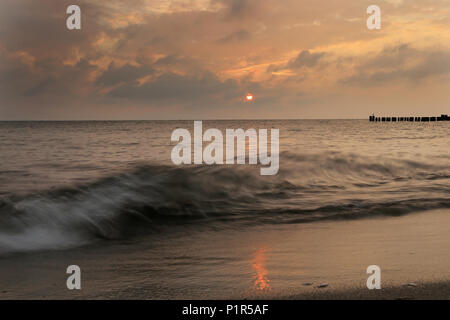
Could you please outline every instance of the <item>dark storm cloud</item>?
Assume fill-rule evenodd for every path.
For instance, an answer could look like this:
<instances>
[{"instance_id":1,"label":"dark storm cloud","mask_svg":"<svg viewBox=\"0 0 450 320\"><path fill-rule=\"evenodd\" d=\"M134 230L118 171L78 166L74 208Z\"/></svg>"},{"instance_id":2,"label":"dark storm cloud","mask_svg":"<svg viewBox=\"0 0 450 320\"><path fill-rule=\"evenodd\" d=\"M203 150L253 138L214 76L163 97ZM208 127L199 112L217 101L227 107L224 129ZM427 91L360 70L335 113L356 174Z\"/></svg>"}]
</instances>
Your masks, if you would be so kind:
<instances>
[{"instance_id":1,"label":"dark storm cloud","mask_svg":"<svg viewBox=\"0 0 450 320\"><path fill-rule=\"evenodd\" d=\"M241 94L238 85L235 81L231 80L222 81L213 74L208 72L198 75L179 75L171 73L163 74L152 80L141 85L134 83L128 83L113 90L107 95L111 97L129 99L137 99L145 102L152 103L160 101L177 101L182 100L185 102L207 102L212 104L234 100L237 94Z\"/></svg>"},{"instance_id":2,"label":"dark storm cloud","mask_svg":"<svg viewBox=\"0 0 450 320\"><path fill-rule=\"evenodd\" d=\"M304 50L300 52L296 58L292 60L287 64L287 68L294 69L305 67L311 68L317 65L320 60L325 56L325 52L310 53L310 51L308 50Z\"/></svg>"},{"instance_id":3,"label":"dark storm cloud","mask_svg":"<svg viewBox=\"0 0 450 320\"><path fill-rule=\"evenodd\" d=\"M222 4L225 8L226 15L228 18L237 19L247 18L259 13L264 7L266 0L213 0L212 3L218 3Z\"/></svg>"},{"instance_id":4,"label":"dark storm cloud","mask_svg":"<svg viewBox=\"0 0 450 320\"><path fill-rule=\"evenodd\" d=\"M100 77L97 80L97 84L108 87L109 86L113 86L125 82L133 82L140 78L150 75L155 71L152 67L146 65L142 66L133 66L129 64L126 64L120 67L116 67L112 62L106 71L102 73Z\"/></svg>"},{"instance_id":5,"label":"dark storm cloud","mask_svg":"<svg viewBox=\"0 0 450 320\"><path fill-rule=\"evenodd\" d=\"M37 97L44 96L65 97L77 94L78 90L86 85L86 78L89 73L97 69L86 60L82 59L74 65L65 65L61 63L57 63L54 59L50 58L35 61L30 65L25 64L21 61L22 57L18 57L11 57L5 58L9 63L0 68L1 77L0 84L0 91L4 97Z\"/></svg>"},{"instance_id":6,"label":"dark storm cloud","mask_svg":"<svg viewBox=\"0 0 450 320\"><path fill-rule=\"evenodd\" d=\"M403 44L396 46L386 48L373 57L359 64L355 69L355 73L351 76L341 80L341 83L355 85L371 86L401 80L405 80L411 83L417 83L421 81L432 77L445 76L450 75L450 51L438 50L433 48L423 49L417 49L408 44Z\"/></svg>"},{"instance_id":7,"label":"dark storm cloud","mask_svg":"<svg viewBox=\"0 0 450 320\"><path fill-rule=\"evenodd\" d=\"M400 45L384 48L381 52L370 58L365 62L358 67L361 69L366 69L370 68L377 69L390 68L404 66L407 61L412 58L420 56L421 52L415 49L409 44L400 44Z\"/></svg>"},{"instance_id":8,"label":"dark storm cloud","mask_svg":"<svg viewBox=\"0 0 450 320\"><path fill-rule=\"evenodd\" d=\"M320 52L312 53L308 50L302 50L297 56L296 58L292 59L285 64L281 65L270 65L267 69L268 73L274 72L282 70L294 70L304 68L313 68L317 66L322 59L326 56L326 52Z\"/></svg>"},{"instance_id":9,"label":"dark storm cloud","mask_svg":"<svg viewBox=\"0 0 450 320\"><path fill-rule=\"evenodd\" d=\"M194 73L199 71L202 67L200 62L192 58L175 54L170 54L166 56L158 59L151 65L156 69L165 69L176 68L179 70L184 70L187 72Z\"/></svg>"}]
</instances>

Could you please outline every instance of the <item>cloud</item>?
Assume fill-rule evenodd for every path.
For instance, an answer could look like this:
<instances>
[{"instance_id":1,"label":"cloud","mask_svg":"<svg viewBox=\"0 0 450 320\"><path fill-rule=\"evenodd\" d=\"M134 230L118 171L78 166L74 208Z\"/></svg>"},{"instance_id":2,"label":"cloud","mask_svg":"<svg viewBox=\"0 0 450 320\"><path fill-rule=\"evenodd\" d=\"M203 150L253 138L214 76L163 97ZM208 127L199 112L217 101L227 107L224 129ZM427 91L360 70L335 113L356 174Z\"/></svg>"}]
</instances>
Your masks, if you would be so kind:
<instances>
[{"instance_id":1,"label":"cloud","mask_svg":"<svg viewBox=\"0 0 450 320\"><path fill-rule=\"evenodd\" d=\"M220 41L217 42L225 44L232 42L248 41L251 37L251 35L248 31L244 30L240 30L235 32L234 32L218 40Z\"/></svg>"},{"instance_id":2,"label":"cloud","mask_svg":"<svg viewBox=\"0 0 450 320\"><path fill-rule=\"evenodd\" d=\"M183 101L190 104L199 103L213 105L230 102L242 94L237 82L233 80L228 80L222 81L213 74L209 72L205 72L197 75L179 75L172 73L165 73L152 80L141 85L134 83L128 83L113 90L108 94L108 97L142 101L148 103L176 102Z\"/></svg>"},{"instance_id":3,"label":"cloud","mask_svg":"<svg viewBox=\"0 0 450 320\"><path fill-rule=\"evenodd\" d=\"M97 80L97 84L108 87L109 86L113 86L121 83L125 83L134 82L140 78L150 75L154 73L154 69L147 65L135 66L128 64L126 64L120 67L115 66L113 61L109 66L107 70L100 75Z\"/></svg>"},{"instance_id":4,"label":"cloud","mask_svg":"<svg viewBox=\"0 0 450 320\"><path fill-rule=\"evenodd\" d=\"M249 91L257 97L251 107L266 105L267 109L258 109L258 114L265 111L275 114L285 111L295 114L312 101L323 101L324 109L334 103L335 92L352 97L353 89L364 88L367 96L381 96L390 89L377 91L381 84L420 83L427 80L433 88L441 88L448 84L449 63L448 0L382 1L383 27L381 32L368 32L365 26L366 3L349 0L336 1L322 0L176 0L112 0L108 1L74 0L82 8L82 30L70 31L65 27L67 3L51 0L17 0L0 2L0 93L9 103L2 103L2 112L6 109L11 117L20 119L23 114L45 109L50 105L57 106L59 114L83 112L101 117L98 110L103 106L116 105L128 118L130 105L149 111L149 117L157 116L166 105L176 106L185 116L201 108L212 117L219 108L207 109L212 104L223 107L221 115L230 119L242 106L239 99ZM396 92L398 101L405 101L411 92L406 90ZM449 99L443 88L438 95L443 102ZM159 106L156 114L151 105ZM400 40L408 44L396 45Z\"/></svg>"},{"instance_id":5,"label":"cloud","mask_svg":"<svg viewBox=\"0 0 450 320\"><path fill-rule=\"evenodd\" d=\"M393 82L404 81L415 84L430 78L450 75L450 51L431 48L418 49L413 47L409 44L402 44L397 46L387 47L377 54L362 61L356 66L352 75L341 80L340 82L348 85L369 86L374 86Z\"/></svg>"},{"instance_id":6,"label":"cloud","mask_svg":"<svg viewBox=\"0 0 450 320\"><path fill-rule=\"evenodd\" d=\"M316 67L322 59L326 56L326 52L316 52L312 53L308 50L302 50L296 57L290 60L286 63L276 65L272 64L267 68L267 72L270 73L276 72L284 70L290 70L295 71L299 69L306 68L310 69Z\"/></svg>"},{"instance_id":7,"label":"cloud","mask_svg":"<svg viewBox=\"0 0 450 320\"><path fill-rule=\"evenodd\" d=\"M258 15L266 6L269 1L265 0L213 0L212 3L218 3L223 6L222 12L224 11L228 19L241 19L253 17Z\"/></svg>"},{"instance_id":8,"label":"cloud","mask_svg":"<svg viewBox=\"0 0 450 320\"><path fill-rule=\"evenodd\" d=\"M312 53L308 50L304 50L299 53L297 57L289 62L286 67L290 69L296 69L304 67L311 68L316 66L319 62L325 55L325 52L320 52Z\"/></svg>"}]
</instances>

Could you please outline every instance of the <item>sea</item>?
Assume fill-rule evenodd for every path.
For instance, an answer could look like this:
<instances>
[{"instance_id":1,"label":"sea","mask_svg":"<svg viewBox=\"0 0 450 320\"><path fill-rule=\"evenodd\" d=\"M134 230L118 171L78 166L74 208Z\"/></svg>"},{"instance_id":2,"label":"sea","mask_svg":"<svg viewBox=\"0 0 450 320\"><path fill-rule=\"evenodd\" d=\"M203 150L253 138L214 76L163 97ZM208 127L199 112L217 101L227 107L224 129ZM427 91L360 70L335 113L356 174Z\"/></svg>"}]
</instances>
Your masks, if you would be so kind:
<instances>
[{"instance_id":1,"label":"sea","mask_svg":"<svg viewBox=\"0 0 450 320\"><path fill-rule=\"evenodd\" d=\"M16 285L15 297L34 297L34 286L50 286L64 298L68 293L64 291L65 266L71 264L86 266L85 298L147 298L154 299L251 297L260 293L275 295L306 281L322 281L308 261L293 259L296 250L311 250L291 234L311 231L312 226L328 226L313 232L320 238L327 238L328 228L364 219L394 219L429 210L450 208L450 123L371 123L367 120L203 120L203 129L279 129L279 173L272 176L261 176L259 165L173 165L170 154L176 143L171 141L171 133L179 127L193 131L193 121L60 121L0 122L0 268L14 273L16 264L27 265L45 278L41 281L11 276L15 283L3 272L0 283L14 291Z\"/></svg>"}]
</instances>

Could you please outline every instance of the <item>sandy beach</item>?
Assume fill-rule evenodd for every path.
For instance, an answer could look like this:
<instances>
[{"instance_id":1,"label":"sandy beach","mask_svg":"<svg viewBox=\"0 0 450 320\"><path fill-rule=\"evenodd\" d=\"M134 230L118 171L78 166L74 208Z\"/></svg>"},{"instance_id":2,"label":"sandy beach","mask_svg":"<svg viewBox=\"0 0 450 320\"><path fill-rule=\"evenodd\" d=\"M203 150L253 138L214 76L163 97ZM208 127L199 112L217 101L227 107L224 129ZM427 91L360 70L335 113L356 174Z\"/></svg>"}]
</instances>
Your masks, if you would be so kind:
<instances>
[{"instance_id":1,"label":"sandy beach","mask_svg":"<svg viewBox=\"0 0 450 320\"><path fill-rule=\"evenodd\" d=\"M206 226L197 230L188 245L183 234L154 238L151 246L140 241L114 244L53 252L40 252L23 255L18 254L0 258L0 281L2 288L0 295L2 299L225 299L443 299L450 297L450 257L447 249L450 242L450 210L435 210L398 217L364 219L341 222L337 221L289 225L281 225L268 231L262 227L250 228L244 232L240 230L209 231ZM65 289L66 265L78 263L83 271L83 286L81 291L76 292ZM365 286L367 277L366 268L373 263L381 267L382 290L368 290ZM325 288L316 288L321 284L327 283Z\"/></svg>"},{"instance_id":2,"label":"sandy beach","mask_svg":"<svg viewBox=\"0 0 450 320\"><path fill-rule=\"evenodd\" d=\"M359 288L341 289L331 290L327 291L319 290L312 292L283 297L283 299L294 300L450 300L450 282L446 280L438 282L419 282L412 284L407 284L399 286L391 286L385 287L380 290L369 290L363 287Z\"/></svg>"}]
</instances>

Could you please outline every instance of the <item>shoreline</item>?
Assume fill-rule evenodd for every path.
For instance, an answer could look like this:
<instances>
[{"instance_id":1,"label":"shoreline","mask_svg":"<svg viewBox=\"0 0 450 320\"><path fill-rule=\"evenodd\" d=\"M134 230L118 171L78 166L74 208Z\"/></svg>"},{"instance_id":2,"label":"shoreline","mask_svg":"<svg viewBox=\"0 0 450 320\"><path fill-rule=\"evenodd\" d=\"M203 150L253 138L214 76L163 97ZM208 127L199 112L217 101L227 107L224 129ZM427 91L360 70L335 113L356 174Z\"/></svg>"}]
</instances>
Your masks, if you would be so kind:
<instances>
[{"instance_id":1,"label":"shoreline","mask_svg":"<svg viewBox=\"0 0 450 320\"><path fill-rule=\"evenodd\" d=\"M299 300L445 299L450 299L450 260L447 249L450 243L450 209L440 209L397 217L382 217L349 221L317 222L308 224L269 226L259 226L242 230L210 230L203 228L192 233L161 234L135 241L104 243L69 250L38 252L27 254L19 254L0 258L0 299L63 299L124 299L177 300L181 299L208 300L278 300L282 299ZM66 267L74 264L79 265L82 271L82 290L77 292L66 289ZM381 290L368 290L365 285L369 276L365 270L371 265L378 265L381 269ZM418 286L403 287L407 283L414 283ZM322 288L316 286L325 283L329 286Z\"/></svg>"}]
</instances>

